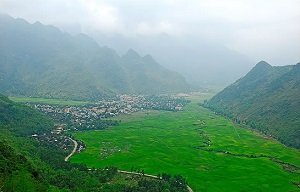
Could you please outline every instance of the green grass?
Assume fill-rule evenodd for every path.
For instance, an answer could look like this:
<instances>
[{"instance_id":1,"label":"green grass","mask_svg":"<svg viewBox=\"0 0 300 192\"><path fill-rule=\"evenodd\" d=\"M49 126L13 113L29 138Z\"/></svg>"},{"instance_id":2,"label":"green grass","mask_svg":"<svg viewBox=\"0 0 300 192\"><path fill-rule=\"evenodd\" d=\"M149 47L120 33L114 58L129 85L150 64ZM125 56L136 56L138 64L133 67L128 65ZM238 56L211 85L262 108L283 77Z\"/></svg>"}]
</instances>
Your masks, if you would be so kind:
<instances>
[{"instance_id":1,"label":"green grass","mask_svg":"<svg viewBox=\"0 0 300 192\"><path fill-rule=\"evenodd\" d=\"M71 106L79 105L83 105L91 103L87 101L78 101L70 100L54 99L42 98L24 97L9 97L9 99L16 102L25 103L29 102L30 103L39 103L44 104L61 105L73 105Z\"/></svg>"},{"instance_id":2,"label":"green grass","mask_svg":"<svg viewBox=\"0 0 300 192\"><path fill-rule=\"evenodd\" d=\"M145 173L156 174L164 172L172 174L179 174L187 178L190 186L196 191L281 191L299 191L299 189L293 182L300 183L300 175L299 170L294 173L284 170L282 166L271 159L266 157L260 158L251 158L234 155L239 154L246 155L267 155L300 167L300 153L298 150L286 147L273 139L267 139L255 132L235 125L230 121L214 114L210 111L197 105L195 101L184 108L184 111L178 112L151 111L147 112L141 112L131 115L117 117L122 120L120 125L99 131L78 132L74 134L75 138L82 140L86 143L87 149L81 153L76 155L71 158L71 162L76 163L83 163L91 167L102 168L109 165L113 165L124 170L131 170L132 167L137 168L144 169ZM207 138L211 140L211 145L206 147L199 148ZM233 154L226 154L219 151L226 151ZM104 157L100 154L107 153ZM213 151L204 151L210 149Z\"/></svg>"}]
</instances>

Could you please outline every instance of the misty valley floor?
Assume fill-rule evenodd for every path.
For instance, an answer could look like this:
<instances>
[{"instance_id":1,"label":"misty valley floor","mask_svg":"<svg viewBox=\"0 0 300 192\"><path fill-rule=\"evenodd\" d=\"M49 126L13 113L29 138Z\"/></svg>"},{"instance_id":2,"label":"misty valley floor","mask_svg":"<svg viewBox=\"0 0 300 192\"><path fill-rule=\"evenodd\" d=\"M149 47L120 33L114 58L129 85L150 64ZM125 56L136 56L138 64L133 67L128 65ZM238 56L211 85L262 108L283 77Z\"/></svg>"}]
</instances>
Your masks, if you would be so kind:
<instances>
[{"instance_id":1,"label":"misty valley floor","mask_svg":"<svg viewBox=\"0 0 300 192\"><path fill-rule=\"evenodd\" d=\"M185 107L182 112L150 111L139 112L131 115L124 115L117 117L122 122L117 126L99 131L78 132L74 133L76 139L84 141L87 146L86 150L72 157L70 162L77 163L84 163L90 167L101 168L112 165L124 170L141 169L146 173L155 175L161 173L179 174L185 177L194 191L299 191L300 173L300 150L289 148L272 139L268 138L248 129L242 128L202 107L194 101Z\"/></svg>"}]
</instances>

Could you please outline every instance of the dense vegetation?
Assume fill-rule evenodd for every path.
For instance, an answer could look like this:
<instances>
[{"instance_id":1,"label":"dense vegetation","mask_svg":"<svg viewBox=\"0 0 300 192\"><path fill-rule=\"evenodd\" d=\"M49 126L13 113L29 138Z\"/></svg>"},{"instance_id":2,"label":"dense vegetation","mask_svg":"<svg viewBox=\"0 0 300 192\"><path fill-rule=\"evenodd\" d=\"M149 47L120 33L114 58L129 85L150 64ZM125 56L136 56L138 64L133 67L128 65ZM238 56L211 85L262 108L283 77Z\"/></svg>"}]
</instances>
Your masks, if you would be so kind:
<instances>
[{"instance_id":1,"label":"dense vegetation","mask_svg":"<svg viewBox=\"0 0 300 192\"><path fill-rule=\"evenodd\" d=\"M41 132L51 129L53 126L53 122L44 115L26 106L19 104L17 104L13 102L6 97L0 94L0 126L1 124L0 130L8 130L16 135L23 136L28 136L34 133Z\"/></svg>"},{"instance_id":2,"label":"dense vegetation","mask_svg":"<svg viewBox=\"0 0 300 192\"><path fill-rule=\"evenodd\" d=\"M183 77L176 73L168 70L164 68L160 65L149 55L142 57L133 50L129 50L124 56L120 56L113 50L106 47L101 47L92 39L84 35L72 36L52 26L45 26L40 23L30 24L21 19L14 19L8 16L0 15L0 91L8 95L31 96L37 97L75 99L76 100L86 100L97 99L117 93L142 93L146 94L182 91L186 91L188 86Z\"/></svg>"},{"instance_id":3,"label":"dense vegetation","mask_svg":"<svg viewBox=\"0 0 300 192\"><path fill-rule=\"evenodd\" d=\"M230 121L198 105L199 99L195 97L193 101L185 106L182 111L173 112L169 111L143 111L131 114L118 116L113 119L121 120L119 125L99 131L76 132L73 137L83 141L86 145L86 150L72 157L70 161L76 163L83 163L91 167L102 168L109 165L118 167L123 170L143 170L148 174L156 175L162 172L166 172L174 175L179 174L183 176L194 191L210 191L214 192L221 191L300 191L297 186L300 182L300 153L297 149L289 148L275 140L264 137L251 130L242 128L234 124Z\"/></svg>"},{"instance_id":4,"label":"dense vegetation","mask_svg":"<svg viewBox=\"0 0 300 192\"><path fill-rule=\"evenodd\" d=\"M161 191L165 190L174 191L186 191L186 184L184 179L178 176L174 177L168 176L162 180L156 179L148 179L142 176L135 177L120 174L115 167L107 167L103 169L94 169L90 170L84 165L76 165L63 161L67 152L60 149L50 143L39 141L31 138L32 133L48 131L53 127L53 122L46 116L26 106L14 103L4 96L0 95L0 189L1 191L14 192L31 192L35 191L39 192L46 191L108 191ZM179 181L183 185L178 185Z\"/></svg>"},{"instance_id":5,"label":"dense vegetation","mask_svg":"<svg viewBox=\"0 0 300 192\"><path fill-rule=\"evenodd\" d=\"M260 62L244 77L240 79L233 84L226 88L204 104L215 111L232 119L238 123L245 124L279 140L286 145L300 148L300 81L300 64L288 66L277 67L273 67L265 62Z\"/></svg>"}]
</instances>

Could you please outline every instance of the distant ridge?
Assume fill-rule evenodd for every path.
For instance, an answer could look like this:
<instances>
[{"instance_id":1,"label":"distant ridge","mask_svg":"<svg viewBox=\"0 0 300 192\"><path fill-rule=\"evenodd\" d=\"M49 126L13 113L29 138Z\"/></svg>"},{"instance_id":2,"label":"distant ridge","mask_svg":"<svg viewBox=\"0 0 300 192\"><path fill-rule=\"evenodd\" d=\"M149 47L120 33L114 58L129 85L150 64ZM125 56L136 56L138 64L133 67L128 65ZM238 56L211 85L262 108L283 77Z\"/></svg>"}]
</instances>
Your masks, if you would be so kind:
<instances>
[{"instance_id":1,"label":"distant ridge","mask_svg":"<svg viewBox=\"0 0 300 192\"><path fill-rule=\"evenodd\" d=\"M226 88L215 96L209 101L205 105L209 107L215 111L231 118L239 123L247 124L253 128L258 130L279 140L286 145L300 148L300 68L300 64L284 66L273 66L263 61L261 61L245 76Z\"/></svg>"},{"instance_id":2,"label":"distant ridge","mask_svg":"<svg viewBox=\"0 0 300 192\"><path fill-rule=\"evenodd\" d=\"M9 95L72 99L79 100L93 100L120 93L155 94L160 93L183 92L188 90L189 86L181 75L172 71L166 69L160 65L150 56L141 57L136 51L131 49L123 56L119 56L114 50L106 47L100 47L93 39L86 35L82 34L75 36L69 35L52 26L46 26L38 22L31 24L22 19L15 19L6 15L0 15L0 92Z\"/></svg>"}]
</instances>

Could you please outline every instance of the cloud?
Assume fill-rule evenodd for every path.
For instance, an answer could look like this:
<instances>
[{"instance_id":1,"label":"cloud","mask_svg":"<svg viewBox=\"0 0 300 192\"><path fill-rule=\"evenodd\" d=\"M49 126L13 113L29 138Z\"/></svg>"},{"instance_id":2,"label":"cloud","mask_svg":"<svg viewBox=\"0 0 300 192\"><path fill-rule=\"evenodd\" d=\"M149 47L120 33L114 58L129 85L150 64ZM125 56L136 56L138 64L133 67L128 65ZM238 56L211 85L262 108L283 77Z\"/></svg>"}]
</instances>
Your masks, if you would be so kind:
<instances>
[{"instance_id":1,"label":"cloud","mask_svg":"<svg viewBox=\"0 0 300 192\"><path fill-rule=\"evenodd\" d=\"M82 32L86 32L92 30L100 30L106 32L114 32L122 30L122 21L121 21L118 8L104 2L95 0L51 0L46 1L32 0L22 0L22 2L15 0L2 0L0 3L0 11L11 15L15 17L19 17L24 18L31 22L40 21L47 24L60 25L60 26L74 24L78 24L82 27Z\"/></svg>"},{"instance_id":2,"label":"cloud","mask_svg":"<svg viewBox=\"0 0 300 192\"><path fill-rule=\"evenodd\" d=\"M178 35L180 34L180 30L175 26L169 22L167 21L161 21L158 23L152 24L144 22L142 22L137 25L136 34L146 36L165 34Z\"/></svg>"},{"instance_id":3,"label":"cloud","mask_svg":"<svg viewBox=\"0 0 300 192\"><path fill-rule=\"evenodd\" d=\"M115 7L106 3L101 2L94 0L81 0L80 3L86 14L85 21L81 22L84 27L84 29L93 30L98 30L106 32L113 32L117 31L119 32L123 30L122 22L120 17L118 8Z\"/></svg>"}]
</instances>

